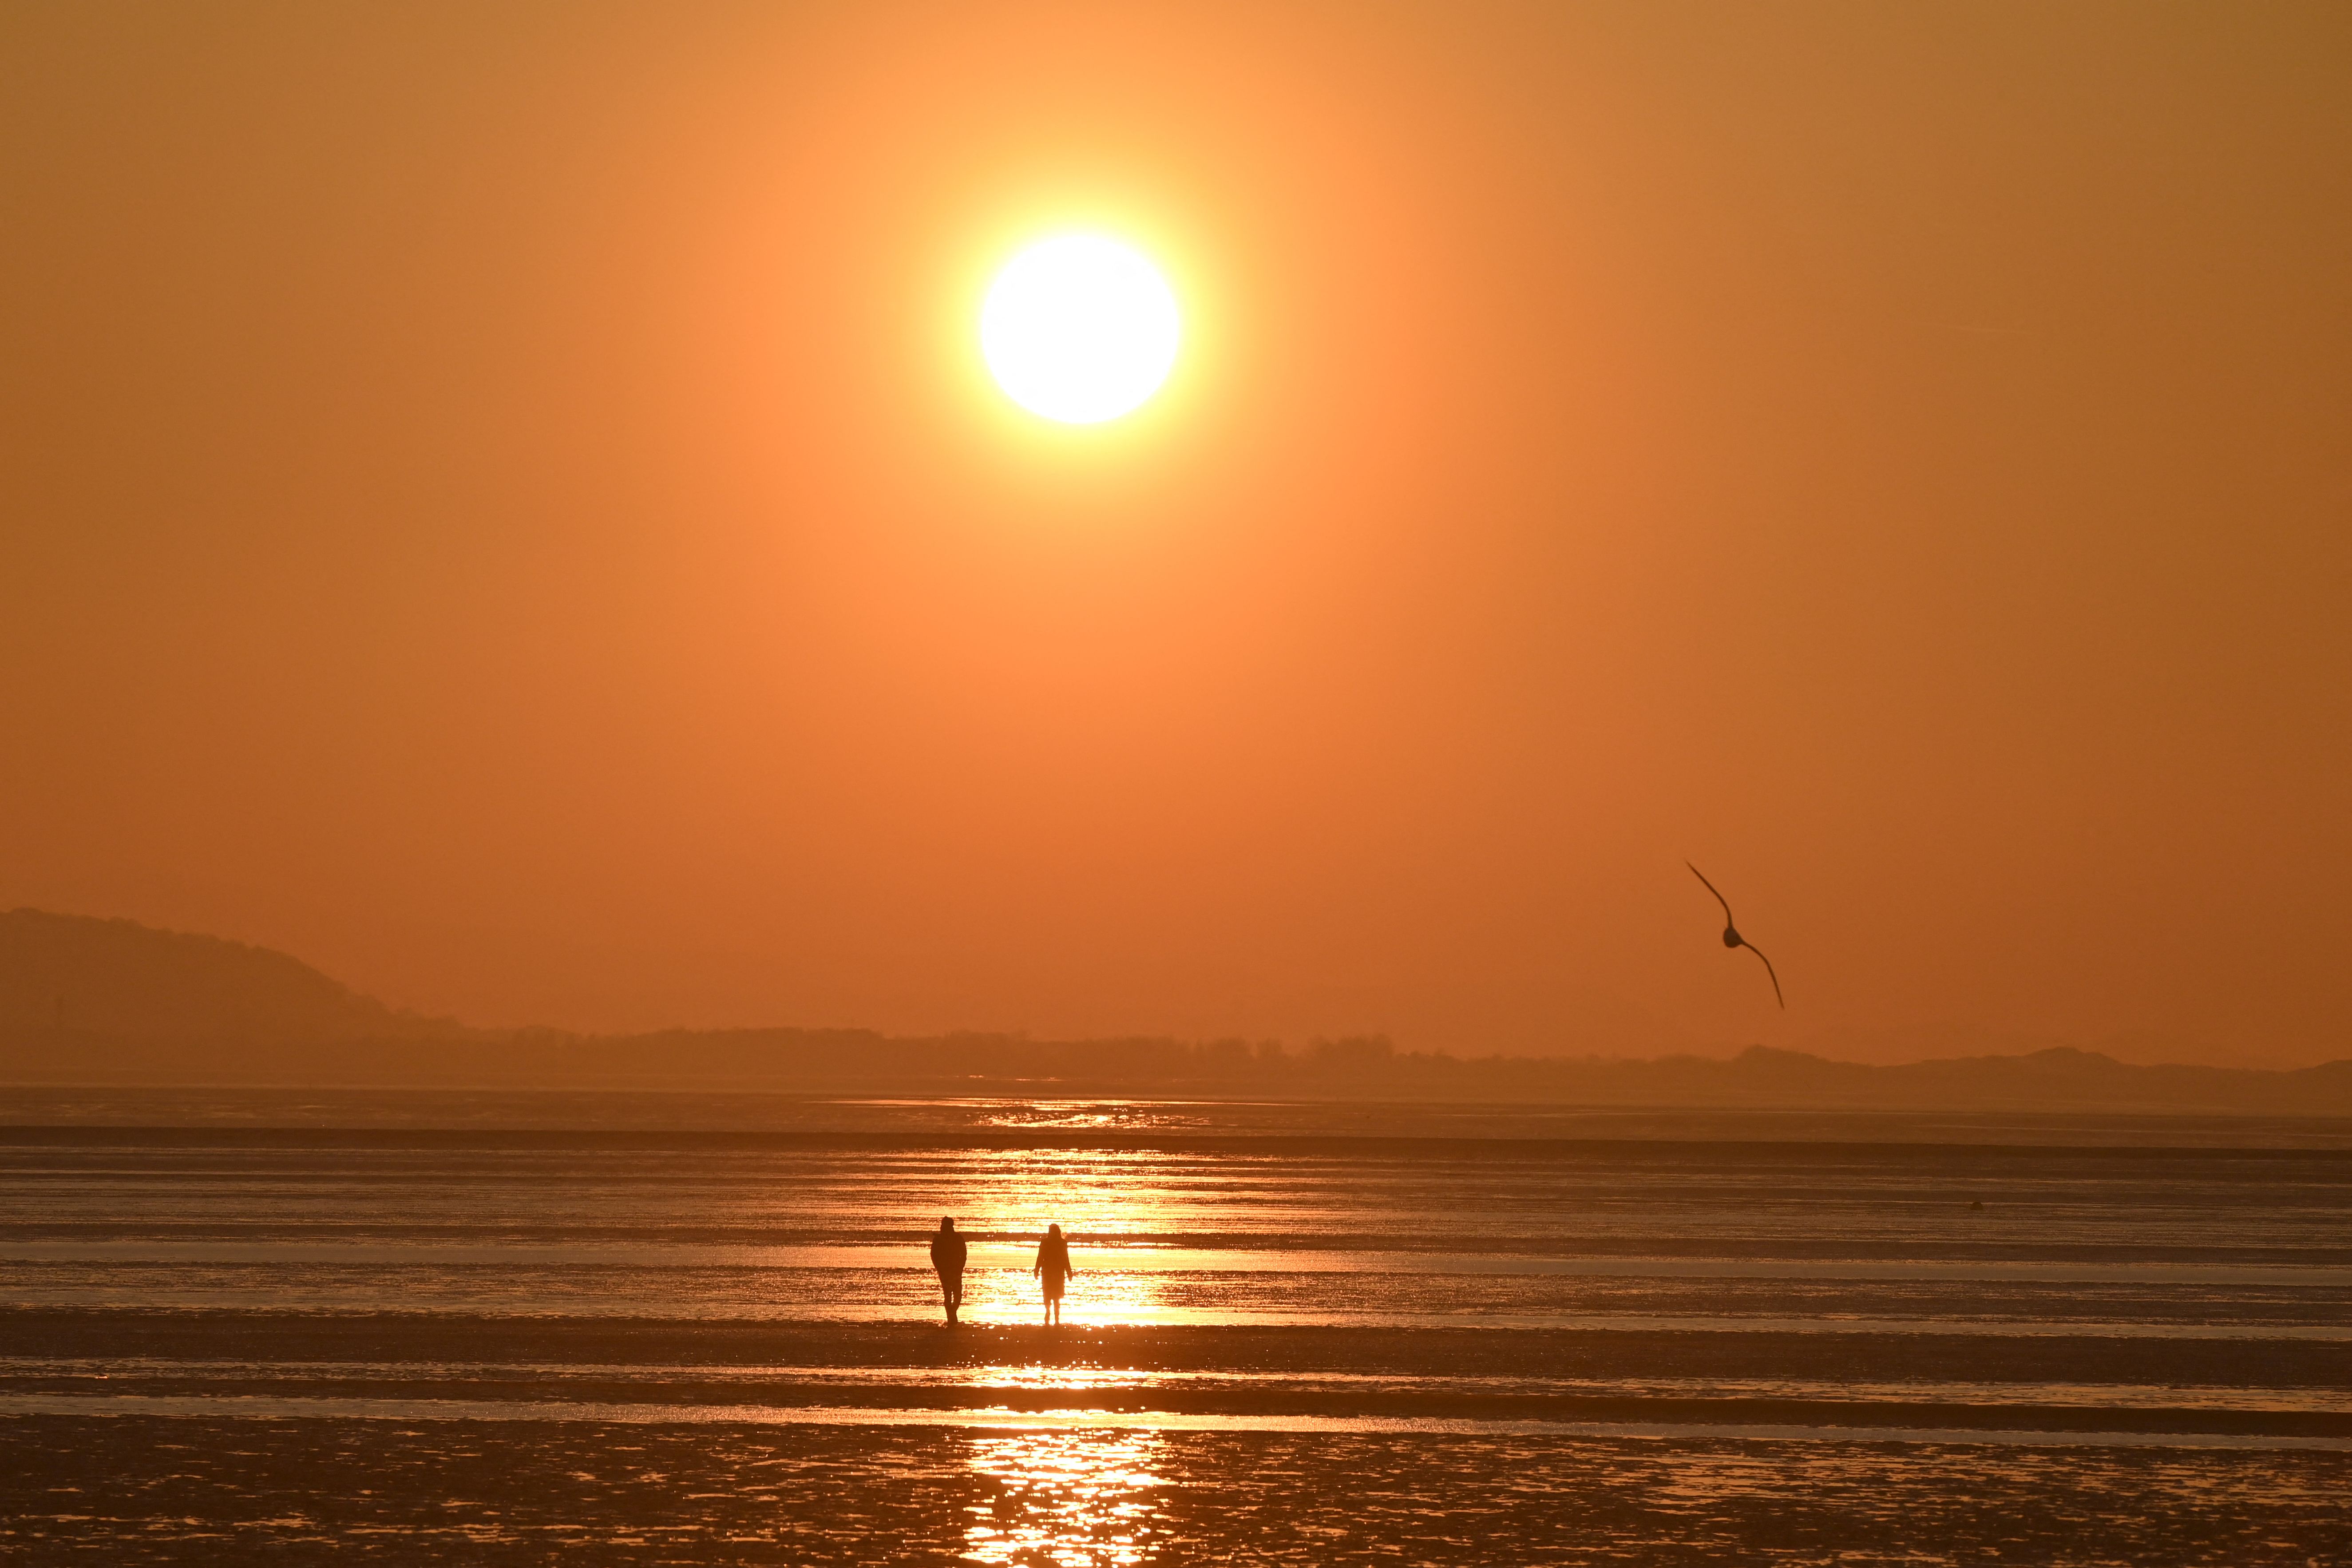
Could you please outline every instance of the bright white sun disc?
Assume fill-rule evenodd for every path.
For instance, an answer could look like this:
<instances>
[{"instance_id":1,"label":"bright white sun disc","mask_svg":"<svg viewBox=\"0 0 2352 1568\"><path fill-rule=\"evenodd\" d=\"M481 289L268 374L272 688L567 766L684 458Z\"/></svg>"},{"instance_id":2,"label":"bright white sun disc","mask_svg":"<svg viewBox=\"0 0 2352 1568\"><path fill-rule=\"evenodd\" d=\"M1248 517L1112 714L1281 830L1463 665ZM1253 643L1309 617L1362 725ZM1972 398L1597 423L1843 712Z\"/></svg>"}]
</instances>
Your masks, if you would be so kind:
<instances>
[{"instance_id":1,"label":"bright white sun disc","mask_svg":"<svg viewBox=\"0 0 2352 1568\"><path fill-rule=\"evenodd\" d=\"M1073 235L1046 239L1018 252L999 273L983 303L979 331L983 356L997 384L1019 405L1045 417L1069 424L1097 424L1130 412L1155 394L1172 368L1181 333L1176 299L1147 258L1125 245L1097 236Z\"/></svg>"}]
</instances>

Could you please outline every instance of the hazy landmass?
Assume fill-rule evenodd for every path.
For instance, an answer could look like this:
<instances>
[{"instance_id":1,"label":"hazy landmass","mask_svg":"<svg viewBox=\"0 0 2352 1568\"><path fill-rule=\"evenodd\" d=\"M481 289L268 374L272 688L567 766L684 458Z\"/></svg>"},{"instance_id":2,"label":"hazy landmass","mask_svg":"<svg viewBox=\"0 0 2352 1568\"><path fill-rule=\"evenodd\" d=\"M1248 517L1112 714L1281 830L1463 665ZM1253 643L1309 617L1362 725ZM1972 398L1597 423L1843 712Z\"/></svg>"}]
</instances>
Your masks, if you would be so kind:
<instances>
[{"instance_id":1,"label":"hazy landmass","mask_svg":"<svg viewBox=\"0 0 2352 1568\"><path fill-rule=\"evenodd\" d=\"M219 938L159 930L127 920L68 916L22 908L0 914L0 1041L42 1037L94 1041L317 1045L338 1041L449 1036L463 1032L453 1020L421 1019L362 994L286 953Z\"/></svg>"},{"instance_id":2,"label":"hazy landmass","mask_svg":"<svg viewBox=\"0 0 2352 1568\"><path fill-rule=\"evenodd\" d=\"M20 910L0 915L0 1081L32 1084L716 1089L818 1092L1189 1094L1706 1107L2147 1110L2352 1115L2352 1058L2294 1070L2135 1065L2071 1047L1874 1066L1757 1047L1732 1058L1471 1057L1405 1050L1379 1037L1316 1041L1299 1048L1271 1041L1129 1037L1062 1041L974 1033L909 1038L856 1029L761 1028L587 1036L552 1029L486 1030L391 1009L283 953L209 937L159 931L134 923Z\"/></svg>"}]
</instances>

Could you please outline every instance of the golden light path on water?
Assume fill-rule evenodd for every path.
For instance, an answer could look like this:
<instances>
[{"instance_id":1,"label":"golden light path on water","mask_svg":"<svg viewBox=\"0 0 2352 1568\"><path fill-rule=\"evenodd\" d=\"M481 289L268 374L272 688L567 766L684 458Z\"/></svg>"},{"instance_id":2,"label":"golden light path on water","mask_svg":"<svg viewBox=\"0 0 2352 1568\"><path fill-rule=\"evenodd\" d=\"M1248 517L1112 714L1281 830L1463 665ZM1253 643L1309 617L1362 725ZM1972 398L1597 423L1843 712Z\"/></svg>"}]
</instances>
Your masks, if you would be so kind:
<instances>
[{"instance_id":1,"label":"golden light path on water","mask_svg":"<svg viewBox=\"0 0 2352 1568\"><path fill-rule=\"evenodd\" d=\"M1059 1224L1069 1237L1075 1273L1065 1296L1063 1321L1071 1326L1148 1323L1168 1320L1164 1278L1142 1265L1155 1250L1149 1238L1168 1229L1175 1217L1150 1195L1156 1190L1147 1182L1120 1180L1122 1170L1140 1177L1154 1161L1149 1154L1093 1152L1076 1161L1025 1151L988 1151L972 1155L970 1172L998 1206L998 1215L982 1221L989 1228L1034 1238L1023 1243L976 1246L966 1283L965 1313L969 1321L1013 1322L1043 1316L1042 1287L1028 1273L1036 1243L1050 1224ZM1008 1267L1001 1261L1008 1251L1020 1259Z\"/></svg>"},{"instance_id":2,"label":"golden light path on water","mask_svg":"<svg viewBox=\"0 0 2352 1568\"><path fill-rule=\"evenodd\" d=\"M1151 1430L1062 1431L1031 1429L971 1436L967 1466L987 1493L965 1530L964 1561L983 1564L1050 1563L1058 1568L1127 1568L1151 1556L1162 1435ZM1053 1163L1015 1155L997 1166L1047 1177L1033 1185L1013 1184L1019 1208L1053 1215L1075 1237L1133 1244L1167 1220L1156 1208L1139 1212L1097 1182L1079 1186L1053 1179ZM1097 1267L1081 1245L1065 1305L1065 1321L1073 1325L1151 1322L1161 1316L1161 1279L1151 1272ZM967 1308L1013 1318L1025 1308L1042 1313L1041 1292L1029 1277L1012 1268L978 1273L967 1296ZM1006 1368L1006 1386L1087 1388L1105 1375L1086 1368Z\"/></svg>"},{"instance_id":3,"label":"golden light path on water","mask_svg":"<svg viewBox=\"0 0 2352 1568\"><path fill-rule=\"evenodd\" d=\"M1155 1431L1129 1429L1083 1432L1024 1430L972 1437L967 1465L987 1494L987 1500L971 1505L962 1560L984 1564L1051 1563L1059 1568L1119 1568L1144 1562L1153 1551L1154 1489L1162 1483L1157 1468L1165 1438Z\"/></svg>"}]
</instances>

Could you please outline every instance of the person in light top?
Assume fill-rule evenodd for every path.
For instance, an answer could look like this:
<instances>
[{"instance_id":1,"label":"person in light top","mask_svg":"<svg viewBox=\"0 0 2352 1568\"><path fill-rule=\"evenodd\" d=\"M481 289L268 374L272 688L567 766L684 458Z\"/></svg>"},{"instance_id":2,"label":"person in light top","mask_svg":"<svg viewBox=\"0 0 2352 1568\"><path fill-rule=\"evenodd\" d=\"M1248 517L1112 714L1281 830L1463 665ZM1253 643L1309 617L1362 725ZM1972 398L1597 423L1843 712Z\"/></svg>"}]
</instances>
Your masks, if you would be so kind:
<instances>
[{"instance_id":1,"label":"person in light top","mask_svg":"<svg viewBox=\"0 0 2352 1568\"><path fill-rule=\"evenodd\" d=\"M1056 1222L1049 1226L1046 1235L1042 1238L1032 1274L1042 1279L1045 1324L1058 1325L1061 1319L1061 1303L1066 1279L1076 1272L1070 1261L1066 1239Z\"/></svg>"}]
</instances>

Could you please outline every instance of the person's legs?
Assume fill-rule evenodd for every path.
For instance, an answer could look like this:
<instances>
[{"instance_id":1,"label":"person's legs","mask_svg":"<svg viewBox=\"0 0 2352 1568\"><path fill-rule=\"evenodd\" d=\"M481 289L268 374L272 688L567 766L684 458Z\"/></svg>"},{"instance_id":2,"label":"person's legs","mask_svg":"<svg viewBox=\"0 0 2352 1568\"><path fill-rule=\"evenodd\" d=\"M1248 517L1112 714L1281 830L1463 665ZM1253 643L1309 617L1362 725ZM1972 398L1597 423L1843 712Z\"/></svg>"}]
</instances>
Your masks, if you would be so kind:
<instances>
[{"instance_id":1,"label":"person's legs","mask_svg":"<svg viewBox=\"0 0 2352 1568\"><path fill-rule=\"evenodd\" d=\"M956 1322L963 1297L963 1270L958 1268L945 1272L943 1281L948 1319L950 1323Z\"/></svg>"}]
</instances>

